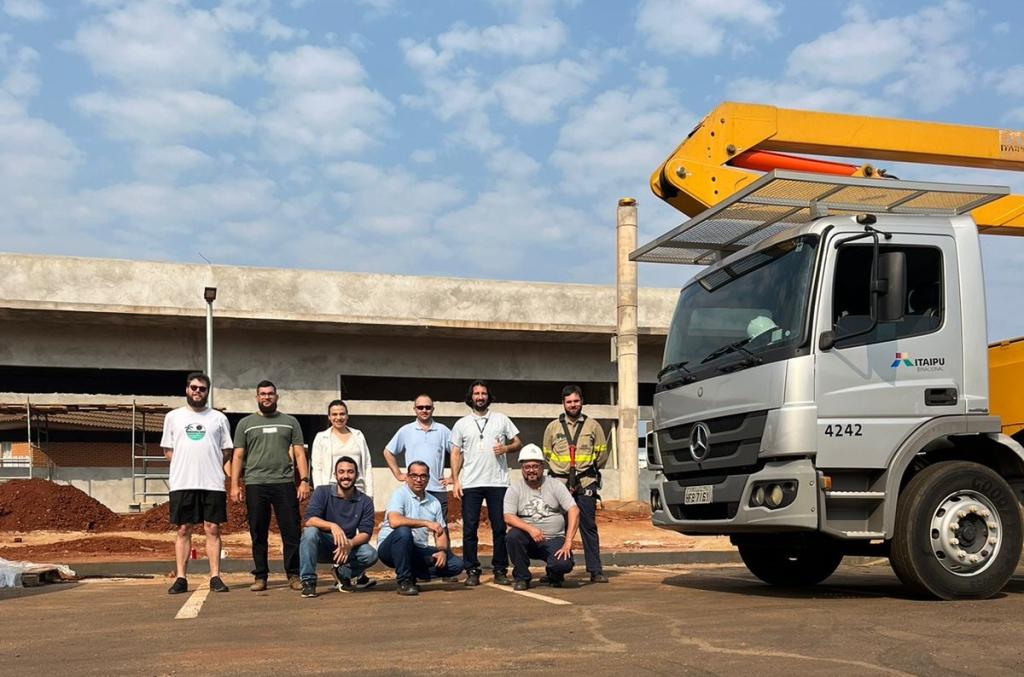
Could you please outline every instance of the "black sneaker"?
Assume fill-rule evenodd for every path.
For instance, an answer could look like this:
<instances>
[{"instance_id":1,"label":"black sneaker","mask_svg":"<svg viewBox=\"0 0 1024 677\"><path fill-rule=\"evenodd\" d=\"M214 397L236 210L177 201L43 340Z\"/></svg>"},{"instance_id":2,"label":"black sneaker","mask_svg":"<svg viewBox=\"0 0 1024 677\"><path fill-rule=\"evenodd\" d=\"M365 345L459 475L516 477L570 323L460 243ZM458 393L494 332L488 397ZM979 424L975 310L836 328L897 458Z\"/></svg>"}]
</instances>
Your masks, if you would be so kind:
<instances>
[{"instance_id":1,"label":"black sneaker","mask_svg":"<svg viewBox=\"0 0 1024 677\"><path fill-rule=\"evenodd\" d=\"M184 593L188 591L188 586L186 578L180 577L178 576L168 590L168 594L179 594Z\"/></svg>"},{"instance_id":2,"label":"black sneaker","mask_svg":"<svg viewBox=\"0 0 1024 677\"><path fill-rule=\"evenodd\" d=\"M371 579L364 573L356 580L355 584L355 588L361 590L369 589L373 587L377 584L377 580Z\"/></svg>"},{"instance_id":3,"label":"black sneaker","mask_svg":"<svg viewBox=\"0 0 1024 677\"><path fill-rule=\"evenodd\" d=\"M590 578L590 583L609 583L608 577L602 572L597 572L595 573L591 573Z\"/></svg>"},{"instance_id":4,"label":"black sneaker","mask_svg":"<svg viewBox=\"0 0 1024 677\"><path fill-rule=\"evenodd\" d=\"M498 585L506 586L511 584L512 581L507 575L504 571L495 571L493 577L493 582Z\"/></svg>"},{"instance_id":5,"label":"black sneaker","mask_svg":"<svg viewBox=\"0 0 1024 677\"><path fill-rule=\"evenodd\" d=\"M398 584L397 593L402 596L417 596L419 593L419 588L411 581L399 581Z\"/></svg>"},{"instance_id":6,"label":"black sneaker","mask_svg":"<svg viewBox=\"0 0 1024 677\"><path fill-rule=\"evenodd\" d=\"M512 589L516 591L524 591L529 589L529 581L524 579L518 579L514 581Z\"/></svg>"},{"instance_id":7,"label":"black sneaker","mask_svg":"<svg viewBox=\"0 0 1024 677\"><path fill-rule=\"evenodd\" d=\"M549 574L545 578L547 579L546 582L549 587L558 588L563 587L564 580L564 576L553 576Z\"/></svg>"},{"instance_id":8,"label":"black sneaker","mask_svg":"<svg viewBox=\"0 0 1024 677\"><path fill-rule=\"evenodd\" d=\"M318 596L316 589L316 585L315 581L307 580L301 581L301 596L304 598L314 598Z\"/></svg>"},{"instance_id":9,"label":"black sneaker","mask_svg":"<svg viewBox=\"0 0 1024 677\"><path fill-rule=\"evenodd\" d=\"M467 572L467 577L464 583L467 587L468 586L472 587L480 585L480 571L476 570L471 570Z\"/></svg>"},{"instance_id":10,"label":"black sneaker","mask_svg":"<svg viewBox=\"0 0 1024 677\"><path fill-rule=\"evenodd\" d=\"M219 576L215 576L210 578L209 585L211 591L219 593L229 592L229 588L222 580Z\"/></svg>"}]
</instances>

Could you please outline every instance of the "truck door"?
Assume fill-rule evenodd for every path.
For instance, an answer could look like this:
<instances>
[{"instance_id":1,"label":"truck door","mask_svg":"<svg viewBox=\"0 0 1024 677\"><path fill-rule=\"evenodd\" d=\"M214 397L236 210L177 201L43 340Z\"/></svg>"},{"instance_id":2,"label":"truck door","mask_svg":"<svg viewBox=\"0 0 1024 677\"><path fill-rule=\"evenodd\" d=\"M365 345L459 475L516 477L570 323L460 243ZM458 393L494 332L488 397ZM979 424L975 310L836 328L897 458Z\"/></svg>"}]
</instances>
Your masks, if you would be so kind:
<instances>
[{"instance_id":1,"label":"truck door","mask_svg":"<svg viewBox=\"0 0 1024 677\"><path fill-rule=\"evenodd\" d=\"M834 247L835 243L850 235L839 233L830 237L820 292L816 336L833 328L837 338L833 349L816 353L815 393L818 410L818 466L825 468L884 468L900 443L913 430L932 417L964 412L961 320L956 250L952 236L895 234L890 240L881 239L879 250L904 252L907 278L903 320L879 324L870 332L852 335L871 326L869 282L872 258L871 240Z\"/></svg>"}]
</instances>

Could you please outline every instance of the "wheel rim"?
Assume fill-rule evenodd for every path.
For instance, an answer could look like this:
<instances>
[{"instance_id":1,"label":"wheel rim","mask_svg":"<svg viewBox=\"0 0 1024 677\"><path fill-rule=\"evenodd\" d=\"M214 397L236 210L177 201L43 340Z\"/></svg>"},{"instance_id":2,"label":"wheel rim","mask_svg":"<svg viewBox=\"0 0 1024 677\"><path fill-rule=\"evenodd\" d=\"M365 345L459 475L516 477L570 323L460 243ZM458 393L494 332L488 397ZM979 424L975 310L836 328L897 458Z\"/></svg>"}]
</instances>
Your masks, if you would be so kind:
<instances>
[{"instance_id":1,"label":"wheel rim","mask_svg":"<svg viewBox=\"0 0 1024 677\"><path fill-rule=\"evenodd\" d=\"M974 576L984 571L994 562L1002 544L1002 524L998 511L988 498L976 491L962 490L950 494L940 502L933 514L930 526L930 541L934 556L947 571L960 576Z\"/></svg>"}]
</instances>

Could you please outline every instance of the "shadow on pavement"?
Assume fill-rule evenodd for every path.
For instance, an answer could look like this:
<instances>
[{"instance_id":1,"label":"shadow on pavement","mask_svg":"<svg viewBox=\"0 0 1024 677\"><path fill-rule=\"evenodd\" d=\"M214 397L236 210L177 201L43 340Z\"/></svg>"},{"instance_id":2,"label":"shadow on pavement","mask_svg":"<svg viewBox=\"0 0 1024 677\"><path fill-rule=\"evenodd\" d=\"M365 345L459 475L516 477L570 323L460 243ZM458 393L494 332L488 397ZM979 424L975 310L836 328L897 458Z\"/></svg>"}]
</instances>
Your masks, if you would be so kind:
<instances>
[{"instance_id":1,"label":"shadow on pavement","mask_svg":"<svg viewBox=\"0 0 1024 677\"><path fill-rule=\"evenodd\" d=\"M70 582L53 583L35 587L4 588L0 588L0 603L8 600L32 597L69 590L79 586L78 582L68 581Z\"/></svg>"}]
</instances>

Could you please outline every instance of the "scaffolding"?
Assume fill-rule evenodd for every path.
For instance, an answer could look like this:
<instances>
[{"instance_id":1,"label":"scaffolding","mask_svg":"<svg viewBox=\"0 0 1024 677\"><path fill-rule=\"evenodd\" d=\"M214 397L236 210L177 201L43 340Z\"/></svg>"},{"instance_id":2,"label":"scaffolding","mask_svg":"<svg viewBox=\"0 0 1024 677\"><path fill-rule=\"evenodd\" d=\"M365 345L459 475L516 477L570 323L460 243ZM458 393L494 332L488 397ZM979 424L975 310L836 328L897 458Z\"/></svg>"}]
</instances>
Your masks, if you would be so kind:
<instances>
[{"instance_id":1,"label":"scaffolding","mask_svg":"<svg viewBox=\"0 0 1024 677\"><path fill-rule=\"evenodd\" d=\"M130 459L133 501L132 505L137 508L150 501L150 497L168 497L166 482L169 477L169 464L157 442L155 454L151 450L147 433L159 434L162 430L164 414L171 409L162 405L139 404L133 400L130 404L66 404L0 403L0 427L9 428L25 426L29 450L28 456L0 458L0 480L32 478L40 457L46 458L46 479L53 480L54 464L48 453L51 430L94 431L101 430L130 432Z\"/></svg>"}]
</instances>

